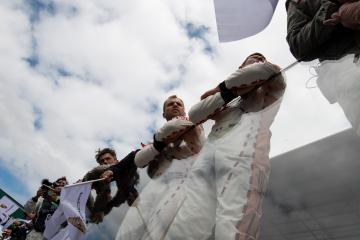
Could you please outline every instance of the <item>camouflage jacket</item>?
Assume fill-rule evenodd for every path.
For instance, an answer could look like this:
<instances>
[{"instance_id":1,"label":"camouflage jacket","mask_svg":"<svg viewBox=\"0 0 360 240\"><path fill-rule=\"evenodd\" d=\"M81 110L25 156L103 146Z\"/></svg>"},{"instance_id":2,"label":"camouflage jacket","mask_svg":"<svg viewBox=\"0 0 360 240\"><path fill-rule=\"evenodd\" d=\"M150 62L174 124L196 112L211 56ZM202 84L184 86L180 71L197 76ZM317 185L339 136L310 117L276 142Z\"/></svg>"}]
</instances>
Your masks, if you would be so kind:
<instances>
[{"instance_id":1,"label":"camouflage jacket","mask_svg":"<svg viewBox=\"0 0 360 240\"><path fill-rule=\"evenodd\" d=\"M360 31L353 30L344 27L340 24L333 26L323 24L323 21L329 18L333 13L337 11L340 6L336 0L287 0L286 3L287 15L287 40L289 44L290 50L296 59L303 61L310 61L318 58L320 61L325 60L335 60L351 53L360 53Z\"/></svg>"},{"instance_id":2,"label":"camouflage jacket","mask_svg":"<svg viewBox=\"0 0 360 240\"><path fill-rule=\"evenodd\" d=\"M135 152L130 152L124 159L120 160L117 164L113 165L104 165L98 166L91 170L84 176L83 181L87 181L96 179L100 179L101 174L107 170L112 170L114 174L113 177L113 181L115 181L117 186L117 191L112 198L110 184L104 181L94 182L92 188L96 190L96 197L94 203L91 198L88 201L87 205L91 213L92 212L104 212L105 215L109 213L113 207L117 207L126 201L127 201L130 206L138 195L138 193L135 187L138 182L139 176L137 172L137 168L134 162Z\"/></svg>"}]
</instances>

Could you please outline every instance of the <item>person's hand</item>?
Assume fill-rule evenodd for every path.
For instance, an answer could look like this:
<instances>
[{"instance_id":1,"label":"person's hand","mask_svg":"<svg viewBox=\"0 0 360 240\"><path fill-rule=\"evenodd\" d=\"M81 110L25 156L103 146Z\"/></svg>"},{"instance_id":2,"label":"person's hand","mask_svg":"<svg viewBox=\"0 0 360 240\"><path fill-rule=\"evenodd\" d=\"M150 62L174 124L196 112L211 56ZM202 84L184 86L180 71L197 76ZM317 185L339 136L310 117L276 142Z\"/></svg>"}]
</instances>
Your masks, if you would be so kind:
<instances>
[{"instance_id":1,"label":"person's hand","mask_svg":"<svg viewBox=\"0 0 360 240\"><path fill-rule=\"evenodd\" d=\"M42 187L41 187L37 190L36 195L35 197L38 198L42 196L42 195L48 190Z\"/></svg>"},{"instance_id":2,"label":"person's hand","mask_svg":"<svg viewBox=\"0 0 360 240\"><path fill-rule=\"evenodd\" d=\"M202 100L210 96L216 94L214 93L220 92L220 88L218 86L214 88L207 91L203 94L201 96L201 100Z\"/></svg>"},{"instance_id":3,"label":"person's hand","mask_svg":"<svg viewBox=\"0 0 360 240\"><path fill-rule=\"evenodd\" d=\"M36 215L35 213L26 213L27 218L30 219L34 219Z\"/></svg>"},{"instance_id":4,"label":"person's hand","mask_svg":"<svg viewBox=\"0 0 360 240\"><path fill-rule=\"evenodd\" d=\"M11 236L12 230L10 229L4 229L2 233L2 235L4 238L9 237Z\"/></svg>"},{"instance_id":5,"label":"person's hand","mask_svg":"<svg viewBox=\"0 0 360 240\"><path fill-rule=\"evenodd\" d=\"M91 215L91 219L92 223L98 224L102 222L104 217L104 213L102 212L95 212Z\"/></svg>"},{"instance_id":6,"label":"person's hand","mask_svg":"<svg viewBox=\"0 0 360 240\"><path fill-rule=\"evenodd\" d=\"M340 23L341 19L340 20L340 16L338 12L336 12L332 14L330 18L324 21L323 22L324 25L334 26Z\"/></svg>"},{"instance_id":7,"label":"person's hand","mask_svg":"<svg viewBox=\"0 0 360 240\"><path fill-rule=\"evenodd\" d=\"M107 182L111 182L111 181L113 178L113 172L110 170L106 170L108 171L103 172L101 176L99 177L101 178L105 178L106 183Z\"/></svg>"},{"instance_id":8,"label":"person's hand","mask_svg":"<svg viewBox=\"0 0 360 240\"><path fill-rule=\"evenodd\" d=\"M360 30L360 2L358 1L353 1L355 2L348 1L350 2L347 2L342 5L341 6L338 11L338 17L341 24L346 28L348 28L354 30Z\"/></svg>"}]
</instances>

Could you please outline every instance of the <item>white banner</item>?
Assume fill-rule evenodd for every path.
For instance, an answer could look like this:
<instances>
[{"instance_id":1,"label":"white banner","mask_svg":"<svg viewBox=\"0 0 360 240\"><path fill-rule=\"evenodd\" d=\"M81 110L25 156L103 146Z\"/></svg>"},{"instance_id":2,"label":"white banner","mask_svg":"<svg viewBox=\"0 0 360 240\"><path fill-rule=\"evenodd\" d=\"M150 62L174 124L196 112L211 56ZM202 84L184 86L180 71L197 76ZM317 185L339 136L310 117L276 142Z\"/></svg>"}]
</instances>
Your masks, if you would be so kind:
<instances>
[{"instance_id":1,"label":"white banner","mask_svg":"<svg viewBox=\"0 0 360 240\"><path fill-rule=\"evenodd\" d=\"M214 0L215 11L219 40L221 42L234 41L249 37L258 33L264 29L270 22L276 7L278 0Z\"/></svg>"}]
</instances>

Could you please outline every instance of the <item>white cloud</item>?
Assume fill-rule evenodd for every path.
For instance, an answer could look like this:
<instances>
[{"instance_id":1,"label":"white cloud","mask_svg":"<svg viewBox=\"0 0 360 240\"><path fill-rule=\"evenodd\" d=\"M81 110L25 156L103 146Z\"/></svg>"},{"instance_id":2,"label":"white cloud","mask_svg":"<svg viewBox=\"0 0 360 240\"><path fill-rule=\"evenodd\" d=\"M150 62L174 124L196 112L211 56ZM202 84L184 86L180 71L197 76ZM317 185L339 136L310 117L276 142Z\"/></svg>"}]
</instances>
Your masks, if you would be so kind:
<instances>
[{"instance_id":1,"label":"white cloud","mask_svg":"<svg viewBox=\"0 0 360 240\"><path fill-rule=\"evenodd\" d=\"M23 182L25 188L34 193L42 178L48 177L51 181L64 174L74 182L96 164L93 156L96 149L111 142L117 151L120 158L139 146L140 142L146 142L151 139L151 128L160 126L163 121L161 114L161 104L165 97L173 93L183 97L188 108L196 102L204 91L215 86L235 69L249 53L257 51L264 53L272 61L284 67L294 61L285 39L286 31L286 16L283 0L279 3L274 17L267 29L253 37L231 43L219 44L216 36L215 19L212 1L199 1L129 0L75 1L69 0L55 1L55 15L42 9L36 22L30 22L30 8L21 1L7 0L0 3L0 80L0 161ZM328 104L317 89L308 90L304 82L311 76L308 72L308 66L298 66L287 73L288 89L282 106L273 126L272 156L345 129L350 126L339 107ZM195 27L206 27L207 31L201 33L201 38L189 38L185 27L188 22ZM24 59L31 58L39 63L33 68ZM34 126L35 120L41 121L41 130ZM214 52L209 53L203 50L210 46ZM169 86L175 87L168 92Z\"/></svg>"}]
</instances>

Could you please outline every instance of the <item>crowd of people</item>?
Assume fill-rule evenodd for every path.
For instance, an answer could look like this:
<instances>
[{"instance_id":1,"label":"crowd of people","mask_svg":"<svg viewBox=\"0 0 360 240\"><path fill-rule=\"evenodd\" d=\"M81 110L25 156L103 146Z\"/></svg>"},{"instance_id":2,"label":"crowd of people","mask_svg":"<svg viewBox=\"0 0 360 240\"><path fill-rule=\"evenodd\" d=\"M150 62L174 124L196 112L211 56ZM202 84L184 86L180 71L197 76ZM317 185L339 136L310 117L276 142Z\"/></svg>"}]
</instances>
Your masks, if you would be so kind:
<instances>
[{"instance_id":1,"label":"crowd of people","mask_svg":"<svg viewBox=\"0 0 360 240\"><path fill-rule=\"evenodd\" d=\"M104 180L93 183L96 194L95 199L90 195L87 204L90 222L97 224L114 208L126 202L130 207L124 218L117 236L118 239L258 239L262 212L262 201L265 193L270 171L269 154L271 133L270 127L278 111L286 86L280 67L270 62L261 53L255 53L248 56L236 71L214 88L205 92L187 114L182 99L175 95L168 97L163 103L163 116L166 121L155 133L151 143L139 149L130 152L119 161L115 150L108 148L98 150L95 157L98 166L86 173L81 181L87 181L104 178ZM356 103L360 102L360 73L358 64L360 51L359 17L360 5L358 1L344 0L286 0L286 7L288 18L288 30L287 39L292 53L300 61L320 60L318 71L318 86L325 97L332 103L338 102L356 131L360 134L360 111ZM9 229L4 230L2 239L42 239L46 221L57 208L62 187L68 184L66 177L61 177L52 183L47 180L43 181L35 196L28 200L24 207L30 223L15 222ZM140 194L136 188L140 180L137 168L147 168L147 173L151 179ZM215 121L209 136L205 137L202 123L210 119ZM117 193L111 194L110 181L116 181Z\"/></svg>"},{"instance_id":2,"label":"crowd of people","mask_svg":"<svg viewBox=\"0 0 360 240\"><path fill-rule=\"evenodd\" d=\"M95 199L90 195L87 204L89 222L100 223L113 208L127 202L129 206L135 206L137 211L141 211L143 222L152 219L153 223L148 225L144 222L139 223L148 230L152 232L150 236L159 239L168 234L169 239L176 239L183 234L183 228L187 228L188 239L197 238L205 233L211 233L214 226L220 229L219 234L235 234L240 230L239 223L248 218L247 214L257 216L260 206L249 208L244 216L236 215L231 216L233 222L230 226L224 222L229 212L241 211L251 201L250 196L260 203L268 174L269 127L277 111L280 100L285 88L284 80L277 66L268 62L262 54L254 53L248 57L236 72L218 86L205 93L200 102L191 108L187 117L183 101L175 95L168 97L163 104L163 113L166 123L155 132L152 143L129 153L119 161L115 151L110 148L101 149L96 154L95 159L99 165L85 174L81 181L87 181L104 178L103 181L94 182L92 186L96 193ZM43 181L35 196L28 200L24 207L28 218L33 220L28 227L32 229L25 238L31 240L42 239L47 220L55 211L59 203L60 189L68 184L66 177L61 177L52 183L47 180ZM137 169L145 167L151 180L140 195L136 188L140 178ZM215 119L216 124L206 141L201 123L209 119ZM135 226L130 210L123 223L123 230L129 229L129 225ZM116 181L117 190L115 194L111 194L110 181ZM226 189L236 189L237 200L229 195ZM198 220L202 221L202 228L188 223ZM163 209L163 214L154 216L153 209ZM204 214L194 215L192 211L195 207ZM174 181L168 174L178 172ZM139 236L133 239L141 239L143 232L138 232ZM236 171L233 165L237 162L240 163ZM246 228L245 234L254 234ZM249 144L242 149L238 146ZM177 191L177 198L172 196ZM219 201L224 204L216 205ZM200 215L205 219L198 219ZM178 208L180 201L182 206ZM242 189L237 188L240 184Z\"/></svg>"},{"instance_id":3,"label":"crowd of people","mask_svg":"<svg viewBox=\"0 0 360 240\"><path fill-rule=\"evenodd\" d=\"M45 223L46 219L54 213L59 203L59 198L62 187L68 184L66 177L61 177L52 183L47 179L42 180L41 185L37 191L34 197L29 199L24 206L25 218L23 222L21 219L15 220L7 229L3 229L2 238L5 239L21 240L30 239L42 239L42 233L45 229Z\"/></svg>"}]
</instances>

